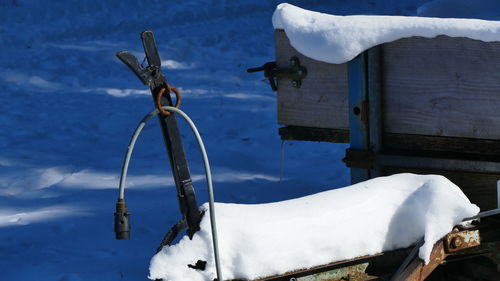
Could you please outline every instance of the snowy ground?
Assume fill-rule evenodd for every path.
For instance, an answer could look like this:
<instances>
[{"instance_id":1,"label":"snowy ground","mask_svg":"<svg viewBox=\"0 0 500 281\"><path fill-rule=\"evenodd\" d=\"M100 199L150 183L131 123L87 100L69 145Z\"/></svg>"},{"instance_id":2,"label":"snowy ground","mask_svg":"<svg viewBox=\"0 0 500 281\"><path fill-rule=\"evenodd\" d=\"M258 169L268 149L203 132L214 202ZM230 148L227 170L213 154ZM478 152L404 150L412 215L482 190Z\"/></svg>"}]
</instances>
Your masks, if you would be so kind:
<instances>
[{"instance_id":1,"label":"snowy ground","mask_svg":"<svg viewBox=\"0 0 500 281\"><path fill-rule=\"evenodd\" d=\"M122 158L131 133L137 123L153 106L149 94L131 72L114 57L115 51L130 50L141 56L140 32L149 28L155 33L168 78L173 85L183 89L183 108L197 124L204 139L213 168L217 201L244 203L269 202L296 197L348 184L348 171L341 162L346 145L288 142L283 145L285 154L284 177L280 182L281 143L277 132L275 95L262 80L261 74L248 75L245 69L274 59L271 15L279 1L236 1L214 0L184 1L82 1L0 0L0 113L0 269L2 280L146 280L150 259L167 228L180 217L169 167L157 122L151 122L141 135L131 167L127 200L132 216L132 240L114 241L113 213ZM304 8L339 14L370 14L415 15L425 0L349 1L305 1L289 1ZM206 189L202 179L202 166L195 142L184 125L186 148L200 203L206 201Z\"/></svg>"}]
</instances>

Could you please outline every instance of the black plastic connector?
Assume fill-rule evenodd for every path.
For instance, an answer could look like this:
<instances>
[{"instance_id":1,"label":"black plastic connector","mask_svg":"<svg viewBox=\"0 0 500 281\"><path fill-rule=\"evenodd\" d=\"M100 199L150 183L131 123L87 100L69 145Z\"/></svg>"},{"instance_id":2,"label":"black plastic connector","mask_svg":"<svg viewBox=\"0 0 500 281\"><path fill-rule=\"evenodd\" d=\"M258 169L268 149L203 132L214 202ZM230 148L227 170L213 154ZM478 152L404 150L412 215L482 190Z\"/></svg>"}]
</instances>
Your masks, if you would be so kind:
<instances>
[{"instance_id":1,"label":"black plastic connector","mask_svg":"<svg viewBox=\"0 0 500 281\"><path fill-rule=\"evenodd\" d=\"M121 240L130 239L130 231L131 227L130 222L130 213L127 212L127 205L123 199L119 199L117 203L116 204L116 212L114 213L115 219L115 223L114 230L116 234L116 238L117 240Z\"/></svg>"}]
</instances>

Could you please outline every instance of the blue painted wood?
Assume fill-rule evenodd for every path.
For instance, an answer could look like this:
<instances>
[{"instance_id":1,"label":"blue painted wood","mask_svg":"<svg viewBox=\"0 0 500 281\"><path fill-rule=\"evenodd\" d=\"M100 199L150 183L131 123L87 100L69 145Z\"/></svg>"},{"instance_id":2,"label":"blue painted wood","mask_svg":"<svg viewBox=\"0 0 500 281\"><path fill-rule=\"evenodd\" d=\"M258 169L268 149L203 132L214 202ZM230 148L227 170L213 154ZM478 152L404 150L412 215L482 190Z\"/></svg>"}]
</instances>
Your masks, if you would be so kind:
<instances>
[{"instance_id":1,"label":"blue painted wood","mask_svg":"<svg viewBox=\"0 0 500 281\"><path fill-rule=\"evenodd\" d=\"M364 52L348 63L348 88L349 110L349 126L350 148L360 150L369 150L369 144L368 118L367 113L368 99L367 62L367 53ZM351 168L351 183L354 184L369 179L369 169Z\"/></svg>"}]
</instances>

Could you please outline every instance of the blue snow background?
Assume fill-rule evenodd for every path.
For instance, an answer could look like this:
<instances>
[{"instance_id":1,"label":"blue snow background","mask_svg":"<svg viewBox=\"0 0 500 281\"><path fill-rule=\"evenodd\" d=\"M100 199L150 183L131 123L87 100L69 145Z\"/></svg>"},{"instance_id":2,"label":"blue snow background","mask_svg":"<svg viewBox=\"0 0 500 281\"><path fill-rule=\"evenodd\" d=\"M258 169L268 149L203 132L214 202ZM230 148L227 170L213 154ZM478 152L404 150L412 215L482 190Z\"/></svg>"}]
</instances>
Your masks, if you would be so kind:
<instances>
[{"instance_id":1,"label":"blue snow background","mask_svg":"<svg viewBox=\"0 0 500 281\"><path fill-rule=\"evenodd\" d=\"M293 198L349 184L349 172L341 161L347 145L303 142L281 142L278 133L275 96L260 74L247 74L246 69L275 59L271 15L279 1L255 0L139 1L65 0L0 0L0 280L76 281L81 280L146 280L150 258L169 227L180 218L175 191L163 142L156 120L147 125L138 142L130 169L126 197L132 217L132 240L114 241L113 215L122 160L131 134L138 122L153 106L149 91L115 56L116 51L128 50L143 58L139 34L147 28L154 31L169 82L183 91L182 109L192 117L203 136L213 169L216 200L221 202L260 203ZM499 19L500 5L497 1L435 0L358 0L305 1L289 1L303 8L342 15L355 14L416 15ZM196 143L186 125L182 125L184 143L200 204L206 201L206 186L203 180L203 167Z\"/></svg>"}]
</instances>

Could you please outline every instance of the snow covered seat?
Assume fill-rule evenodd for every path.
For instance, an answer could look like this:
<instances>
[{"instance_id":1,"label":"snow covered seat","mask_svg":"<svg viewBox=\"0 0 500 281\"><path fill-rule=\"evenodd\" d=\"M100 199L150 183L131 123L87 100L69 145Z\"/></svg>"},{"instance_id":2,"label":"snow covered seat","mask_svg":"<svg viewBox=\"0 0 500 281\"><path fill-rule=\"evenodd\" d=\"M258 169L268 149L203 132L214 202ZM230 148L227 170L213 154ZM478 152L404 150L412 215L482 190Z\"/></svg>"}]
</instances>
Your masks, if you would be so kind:
<instances>
[{"instance_id":1,"label":"snow covered seat","mask_svg":"<svg viewBox=\"0 0 500 281\"><path fill-rule=\"evenodd\" d=\"M450 231L465 218L473 216L479 212L479 208L470 202L457 186L444 177L432 175L398 174L373 179L353 185L304 197L275 203L250 205L221 203L216 203L216 213L221 256L222 272L225 280L239 279L250 280L353 258L410 246L424 236L425 242L419 252L419 257L428 262L430 253L434 243ZM195 234L192 240L185 236L178 244L164 248L151 259L149 279L176 280L214 280L215 274L209 218L206 214L201 223L201 230ZM194 265L198 260L207 261L206 270L191 269L188 265ZM208 212L207 204L201 206Z\"/></svg>"}]
</instances>

